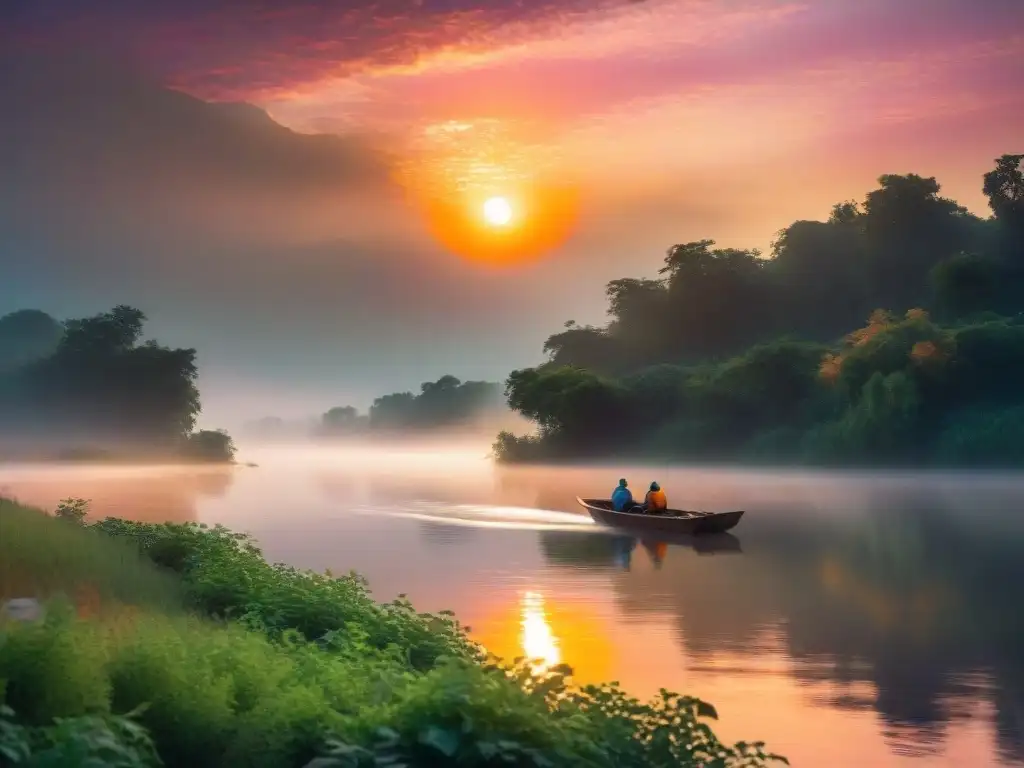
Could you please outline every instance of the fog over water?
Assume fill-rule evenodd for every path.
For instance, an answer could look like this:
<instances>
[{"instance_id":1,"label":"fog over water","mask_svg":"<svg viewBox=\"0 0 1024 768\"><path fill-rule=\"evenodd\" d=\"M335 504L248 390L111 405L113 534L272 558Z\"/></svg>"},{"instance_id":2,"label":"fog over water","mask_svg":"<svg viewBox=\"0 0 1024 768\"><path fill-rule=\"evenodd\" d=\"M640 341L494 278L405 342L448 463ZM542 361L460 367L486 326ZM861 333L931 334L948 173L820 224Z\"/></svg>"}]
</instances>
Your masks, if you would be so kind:
<instances>
[{"instance_id":1,"label":"fog over water","mask_svg":"<svg viewBox=\"0 0 1024 768\"><path fill-rule=\"evenodd\" d=\"M269 559L308 568L363 572L380 600L407 593L421 610L451 609L495 653L571 663L583 681L616 679L638 696L651 696L662 686L701 696L717 705L725 738L762 738L797 765L876 766L1001 765L1024 762L1024 557L1024 476L1004 474L822 473L655 467L587 467L499 468L487 460L485 443L390 446L242 446L241 458L258 466L233 468L0 465L0 492L49 509L66 496L91 498L93 514L222 524L255 535ZM672 507L748 510L733 537L711 543L640 541L597 527L576 503L575 496L606 496L621 475L638 491L655 479L666 489Z\"/></svg>"}]
</instances>

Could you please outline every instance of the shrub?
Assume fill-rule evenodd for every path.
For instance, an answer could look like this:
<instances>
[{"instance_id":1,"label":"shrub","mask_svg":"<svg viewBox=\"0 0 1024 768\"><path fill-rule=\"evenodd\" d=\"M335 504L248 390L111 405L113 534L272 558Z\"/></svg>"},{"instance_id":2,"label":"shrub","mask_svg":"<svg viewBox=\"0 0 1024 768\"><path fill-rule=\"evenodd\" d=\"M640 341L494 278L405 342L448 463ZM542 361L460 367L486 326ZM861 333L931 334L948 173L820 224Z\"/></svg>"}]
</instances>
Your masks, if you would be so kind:
<instances>
[{"instance_id":1,"label":"shrub","mask_svg":"<svg viewBox=\"0 0 1024 768\"><path fill-rule=\"evenodd\" d=\"M78 524L84 523L88 509L88 501L81 498L68 498L61 501L58 505L55 511L55 517L64 520Z\"/></svg>"},{"instance_id":2,"label":"shrub","mask_svg":"<svg viewBox=\"0 0 1024 768\"><path fill-rule=\"evenodd\" d=\"M151 739L142 727L128 717L112 717L82 716L70 718L58 718L51 725L33 728L26 727L14 721L14 711L7 707L0 706L0 756L5 764L37 768L61 766L103 766L107 768L148 768L162 765Z\"/></svg>"},{"instance_id":3,"label":"shrub","mask_svg":"<svg viewBox=\"0 0 1024 768\"><path fill-rule=\"evenodd\" d=\"M233 440L227 432L222 430L200 430L189 435L184 444L183 453L185 457L191 460L205 462L233 462L236 450Z\"/></svg>"}]
</instances>

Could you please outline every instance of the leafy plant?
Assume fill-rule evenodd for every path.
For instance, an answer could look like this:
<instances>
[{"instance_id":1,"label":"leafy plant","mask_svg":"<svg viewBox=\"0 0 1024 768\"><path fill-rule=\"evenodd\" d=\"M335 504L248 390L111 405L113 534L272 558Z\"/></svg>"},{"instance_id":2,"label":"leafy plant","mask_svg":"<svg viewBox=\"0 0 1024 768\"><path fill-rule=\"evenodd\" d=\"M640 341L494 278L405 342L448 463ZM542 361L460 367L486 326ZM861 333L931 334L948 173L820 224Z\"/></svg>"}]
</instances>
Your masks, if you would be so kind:
<instances>
[{"instance_id":1,"label":"leafy plant","mask_svg":"<svg viewBox=\"0 0 1024 768\"><path fill-rule=\"evenodd\" d=\"M79 524L83 523L88 513L89 503L86 499L80 498L66 498L59 502L57 506L54 515L59 519Z\"/></svg>"}]
</instances>

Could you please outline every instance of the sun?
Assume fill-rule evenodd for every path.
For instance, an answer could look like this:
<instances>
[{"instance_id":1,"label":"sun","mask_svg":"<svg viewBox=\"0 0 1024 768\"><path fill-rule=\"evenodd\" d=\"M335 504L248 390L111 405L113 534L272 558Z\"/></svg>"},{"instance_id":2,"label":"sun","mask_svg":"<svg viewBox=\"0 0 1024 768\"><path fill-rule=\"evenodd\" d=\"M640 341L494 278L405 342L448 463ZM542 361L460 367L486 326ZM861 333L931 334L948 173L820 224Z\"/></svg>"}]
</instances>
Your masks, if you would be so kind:
<instances>
[{"instance_id":1,"label":"sun","mask_svg":"<svg viewBox=\"0 0 1024 768\"><path fill-rule=\"evenodd\" d=\"M513 213L512 209L507 199L503 197L492 197L485 202L483 208L483 214L486 221L490 224L496 226L505 226L511 221Z\"/></svg>"}]
</instances>

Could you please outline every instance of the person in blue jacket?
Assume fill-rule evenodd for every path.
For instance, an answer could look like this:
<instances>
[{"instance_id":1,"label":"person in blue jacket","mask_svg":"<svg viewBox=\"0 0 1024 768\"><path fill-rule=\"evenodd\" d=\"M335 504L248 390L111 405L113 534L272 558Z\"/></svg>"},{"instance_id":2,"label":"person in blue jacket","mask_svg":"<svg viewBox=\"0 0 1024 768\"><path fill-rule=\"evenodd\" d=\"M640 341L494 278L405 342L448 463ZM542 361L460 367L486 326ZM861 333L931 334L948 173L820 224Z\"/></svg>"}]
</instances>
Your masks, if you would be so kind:
<instances>
[{"instance_id":1,"label":"person in blue jacket","mask_svg":"<svg viewBox=\"0 0 1024 768\"><path fill-rule=\"evenodd\" d=\"M611 499L614 511L620 512L630 509L633 505L633 499L631 491L628 489L626 479L620 479L618 485L611 495Z\"/></svg>"}]
</instances>

